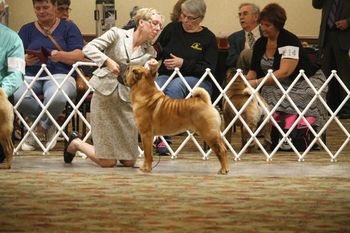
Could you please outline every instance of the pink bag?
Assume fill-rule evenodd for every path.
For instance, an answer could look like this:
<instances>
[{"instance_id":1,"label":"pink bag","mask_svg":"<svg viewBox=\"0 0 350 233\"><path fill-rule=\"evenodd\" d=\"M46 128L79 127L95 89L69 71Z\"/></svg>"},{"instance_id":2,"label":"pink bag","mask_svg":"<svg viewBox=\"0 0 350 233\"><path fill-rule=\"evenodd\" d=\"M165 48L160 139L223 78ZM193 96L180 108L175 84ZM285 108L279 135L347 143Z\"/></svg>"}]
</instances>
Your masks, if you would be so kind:
<instances>
[{"instance_id":1,"label":"pink bag","mask_svg":"<svg viewBox=\"0 0 350 233\"><path fill-rule=\"evenodd\" d=\"M312 134L306 123L303 119L300 119L298 123L292 131L288 136L292 143L298 151L305 151L309 145L312 139ZM276 112L272 115L284 132L287 132L292 126L297 119L298 118L298 114L289 114L282 112ZM284 140L282 144L280 145L279 150L289 151L293 149L286 140L282 136L276 127L273 124L271 135L272 145L271 149L274 150L275 148L281 140ZM316 117L312 117L308 116L310 117L305 117L309 124L313 126L316 121Z\"/></svg>"}]
</instances>

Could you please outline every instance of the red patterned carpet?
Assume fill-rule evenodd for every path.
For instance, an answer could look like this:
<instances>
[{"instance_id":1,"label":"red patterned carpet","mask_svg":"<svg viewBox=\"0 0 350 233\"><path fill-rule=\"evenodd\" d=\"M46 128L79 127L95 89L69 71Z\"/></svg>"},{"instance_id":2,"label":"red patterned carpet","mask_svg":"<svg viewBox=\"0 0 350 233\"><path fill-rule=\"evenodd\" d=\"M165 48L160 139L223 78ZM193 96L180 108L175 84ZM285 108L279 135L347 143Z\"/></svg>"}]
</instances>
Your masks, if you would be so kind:
<instances>
[{"instance_id":1,"label":"red patterned carpet","mask_svg":"<svg viewBox=\"0 0 350 233\"><path fill-rule=\"evenodd\" d=\"M0 232L124 232L129 233L148 232L216 232L350 232L350 160L333 163L315 159L305 163L291 162L289 156L282 157L276 162L267 163L262 159L253 158L231 163L231 173L226 176L215 175L219 165L214 157L205 162L198 156L184 156L172 161L169 157L162 157L160 162L151 174L145 174L136 169L118 167L110 169L98 168L89 161L78 158L70 165L64 165L60 156L23 156L15 158L13 169L0 171Z\"/></svg>"}]
</instances>

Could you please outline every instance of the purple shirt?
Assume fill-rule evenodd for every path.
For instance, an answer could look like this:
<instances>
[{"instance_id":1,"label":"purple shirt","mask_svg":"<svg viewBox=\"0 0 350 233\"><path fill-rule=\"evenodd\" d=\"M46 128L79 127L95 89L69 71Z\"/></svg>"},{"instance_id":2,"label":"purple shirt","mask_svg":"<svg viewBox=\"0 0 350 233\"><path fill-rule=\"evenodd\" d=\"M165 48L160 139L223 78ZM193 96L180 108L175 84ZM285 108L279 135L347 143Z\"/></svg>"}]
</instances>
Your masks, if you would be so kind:
<instances>
[{"instance_id":1,"label":"purple shirt","mask_svg":"<svg viewBox=\"0 0 350 233\"><path fill-rule=\"evenodd\" d=\"M52 35L64 51L72 51L76 49L82 49L83 45L83 37L80 31L77 26L73 23L69 21L61 20L59 24L56 29L52 33ZM44 47L51 52L53 50L58 50L49 38L39 31L36 27L34 21L21 27L19 35L23 42L24 49L39 50ZM59 62L54 62L49 59L46 64L49 71L53 74L67 74L71 70L72 66ZM35 76L41 68L42 63L39 62L32 66L26 66L26 76ZM41 76L48 76L44 71Z\"/></svg>"}]
</instances>

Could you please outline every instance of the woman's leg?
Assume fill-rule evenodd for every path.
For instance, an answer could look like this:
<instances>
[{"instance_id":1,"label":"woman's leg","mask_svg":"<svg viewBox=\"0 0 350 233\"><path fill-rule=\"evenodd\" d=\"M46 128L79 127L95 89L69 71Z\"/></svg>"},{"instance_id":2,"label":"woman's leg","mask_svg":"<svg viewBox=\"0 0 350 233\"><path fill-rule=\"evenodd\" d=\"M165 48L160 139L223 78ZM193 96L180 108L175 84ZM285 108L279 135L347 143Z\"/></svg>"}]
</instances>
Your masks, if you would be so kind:
<instances>
[{"instance_id":1,"label":"woman's leg","mask_svg":"<svg viewBox=\"0 0 350 233\"><path fill-rule=\"evenodd\" d=\"M164 92L167 95L175 99L181 99L185 98L189 94L189 90L188 89L184 83L181 78L175 78L165 87ZM211 96L212 90L212 86L209 80L205 80L198 86L204 88ZM190 76L186 76L184 77L189 86L192 88L198 83L198 78Z\"/></svg>"},{"instance_id":2,"label":"woman's leg","mask_svg":"<svg viewBox=\"0 0 350 233\"><path fill-rule=\"evenodd\" d=\"M117 160L113 159L101 159L96 157L95 153L94 146L82 141L81 139L77 138L72 141L69 145L66 151L73 154L79 151L83 153L90 159L94 162L101 167L106 168L114 167L117 163ZM134 160L120 160L120 163L124 165L126 167L132 167L134 166L136 161Z\"/></svg>"},{"instance_id":3,"label":"woman's leg","mask_svg":"<svg viewBox=\"0 0 350 233\"><path fill-rule=\"evenodd\" d=\"M57 119L60 114L64 111L66 104L68 100L64 93L68 96L69 99L73 100L76 96L76 90L75 83L74 79L71 77L66 80L66 81L62 86L62 91L57 91L59 92L55 95L48 108L48 110L54 119ZM44 105L46 105L51 99L55 93L58 87L54 82L53 80L46 80L43 86L44 101ZM46 129L52 124L50 120L46 114L45 114L43 118L42 119L42 126L45 130ZM62 82L65 75L63 74L55 74L54 76L56 80L60 83Z\"/></svg>"},{"instance_id":4,"label":"woman's leg","mask_svg":"<svg viewBox=\"0 0 350 233\"><path fill-rule=\"evenodd\" d=\"M117 160L113 159L100 159L96 157L95 152L94 146L82 141L81 139L77 138L76 138L69 144L66 151L73 154L79 151L83 153L90 159L98 165L104 168L113 167L117 164Z\"/></svg>"},{"instance_id":5,"label":"woman's leg","mask_svg":"<svg viewBox=\"0 0 350 233\"><path fill-rule=\"evenodd\" d=\"M14 94L14 103L17 104L23 94L25 96L24 97L17 110L26 117L30 117L28 118L32 121L34 121L40 113L42 109L30 90L27 91L27 87L24 83ZM42 95L42 81L35 81L33 85L32 84L32 89L33 91L37 96ZM30 83L31 81L30 82L25 80L25 82Z\"/></svg>"}]
</instances>

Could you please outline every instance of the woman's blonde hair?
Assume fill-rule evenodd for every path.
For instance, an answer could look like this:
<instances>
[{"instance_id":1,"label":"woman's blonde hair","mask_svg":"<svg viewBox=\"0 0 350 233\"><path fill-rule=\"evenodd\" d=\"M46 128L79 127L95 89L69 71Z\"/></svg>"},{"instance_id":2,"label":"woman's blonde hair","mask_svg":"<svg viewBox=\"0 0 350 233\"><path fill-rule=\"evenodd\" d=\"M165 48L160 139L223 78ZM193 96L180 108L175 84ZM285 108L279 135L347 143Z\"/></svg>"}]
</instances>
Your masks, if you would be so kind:
<instances>
[{"instance_id":1,"label":"woman's blonde hair","mask_svg":"<svg viewBox=\"0 0 350 233\"><path fill-rule=\"evenodd\" d=\"M139 9L134 17L134 22L135 20L136 27L138 27L140 20L150 20L153 15L157 15L161 16L162 19L162 21L164 17L155 9L153 8L142 8L140 9Z\"/></svg>"}]
</instances>

